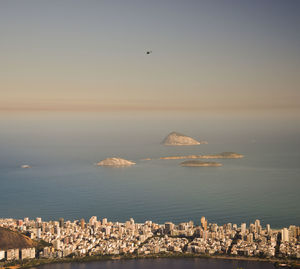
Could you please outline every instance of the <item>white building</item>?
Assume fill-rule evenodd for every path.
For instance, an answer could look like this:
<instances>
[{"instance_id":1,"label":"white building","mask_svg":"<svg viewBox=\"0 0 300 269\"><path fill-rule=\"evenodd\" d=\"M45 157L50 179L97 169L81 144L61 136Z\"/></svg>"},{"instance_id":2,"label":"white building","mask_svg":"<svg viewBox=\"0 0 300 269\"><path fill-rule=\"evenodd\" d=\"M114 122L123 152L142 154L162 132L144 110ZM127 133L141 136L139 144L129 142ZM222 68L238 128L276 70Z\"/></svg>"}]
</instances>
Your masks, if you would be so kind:
<instances>
[{"instance_id":1,"label":"white building","mask_svg":"<svg viewBox=\"0 0 300 269\"><path fill-rule=\"evenodd\" d=\"M241 234L244 235L245 235L246 231L246 223L242 223L241 226Z\"/></svg>"},{"instance_id":2,"label":"white building","mask_svg":"<svg viewBox=\"0 0 300 269\"><path fill-rule=\"evenodd\" d=\"M6 259L9 261L14 260L18 260L19 258L19 249L9 249L8 251L7 249L6 255Z\"/></svg>"},{"instance_id":3,"label":"white building","mask_svg":"<svg viewBox=\"0 0 300 269\"><path fill-rule=\"evenodd\" d=\"M0 250L0 261L4 259L5 259L5 251L4 250Z\"/></svg>"},{"instance_id":4,"label":"white building","mask_svg":"<svg viewBox=\"0 0 300 269\"><path fill-rule=\"evenodd\" d=\"M287 228L283 228L281 231L282 242L289 242L289 233Z\"/></svg>"},{"instance_id":5,"label":"white building","mask_svg":"<svg viewBox=\"0 0 300 269\"><path fill-rule=\"evenodd\" d=\"M20 257L22 260L25 259L31 259L35 258L35 248L24 248L20 250L20 255L21 253Z\"/></svg>"}]
</instances>

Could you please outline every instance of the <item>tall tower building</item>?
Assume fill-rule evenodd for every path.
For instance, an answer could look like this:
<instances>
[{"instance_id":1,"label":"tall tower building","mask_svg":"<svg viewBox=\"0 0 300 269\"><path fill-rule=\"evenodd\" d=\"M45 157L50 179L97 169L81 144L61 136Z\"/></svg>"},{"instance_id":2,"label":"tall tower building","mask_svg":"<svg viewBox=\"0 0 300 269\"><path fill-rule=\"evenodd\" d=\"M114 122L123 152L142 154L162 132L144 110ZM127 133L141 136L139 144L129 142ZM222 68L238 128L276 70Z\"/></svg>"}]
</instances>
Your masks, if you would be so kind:
<instances>
[{"instance_id":1,"label":"tall tower building","mask_svg":"<svg viewBox=\"0 0 300 269\"><path fill-rule=\"evenodd\" d=\"M37 238L40 239L41 239L41 228L37 228Z\"/></svg>"},{"instance_id":2,"label":"tall tower building","mask_svg":"<svg viewBox=\"0 0 300 269\"><path fill-rule=\"evenodd\" d=\"M102 223L102 225L106 225L107 223L107 218L103 218Z\"/></svg>"},{"instance_id":3,"label":"tall tower building","mask_svg":"<svg viewBox=\"0 0 300 269\"><path fill-rule=\"evenodd\" d=\"M173 231L175 227L175 225L171 222L166 222L165 225L165 233L167 233L167 234Z\"/></svg>"},{"instance_id":4,"label":"tall tower building","mask_svg":"<svg viewBox=\"0 0 300 269\"><path fill-rule=\"evenodd\" d=\"M245 235L246 231L246 223L242 223L241 226L241 234L244 235Z\"/></svg>"},{"instance_id":5,"label":"tall tower building","mask_svg":"<svg viewBox=\"0 0 300 269\"><path fill-rule=\"evenodd\" d=\"M61 232L61 231L59 226L55 226L54 232L56 233L58 237L60 236Z\"/></svg>"},{"instance_id":6,"label":"tall tower building","mask_svg":"<svg viewBox=\"0 0 300 269\"><path fill-rule=\"evenodd\" d=\"M255 222L255 231L256 233L260 233L261 229L260 220L257 219Z\"/></svg>"},{"instance_id":7,"label":"tall tower building","mask_svg":"<svg viewBox=\"0 0 300 269\"><path fill-rule=\"evenodd\" d=\"M289 242L289 232L287 228L283 228L281 231L281 241L284 242Z\"/></svg>"},{"instance_id":8,"label":"tall tower building","mask_svg":"<svg viewBox=\"0 0 300 269\"><path fill-rule=\"evenodd\" d=\"M62 228L64 227L64 218L60 218L59 221L59 227Z\"/></svg>"},{"instance_id":9,"label":"tall tower building","mask_svg":"<svg viewBox=\"0 0 300 269\"><path fill-rule=\"evenodd\" d=\"M201 223L202 228L206 231L207 229L207 221L204 216L202 216L200 221Z\"/></svg>"},{"instance_id":10,"label":"tall tower building","mask_svg":"<svg viewBox=\"0 0 300 269\"><path fill-rule=\"evenodd\" d=\"M247 236L247 242L252 243L253 241L253 233L249 233Z\"/></svg>"},{"instance_id":11,"label":"tall tower building","mask_svg":"<svg viewBox=\"0 0 300 269\"><path fill-rule=\"evenodd\" d=\"M82 218L80 221L81 230L82 229L86 228L85 227L85 220Z\"/></svg>"},{"instance_id":12,"label":"tall tower building","mask_svg":"<svg viewBox=\"0 0 300 269\"><path fill-rule=\"evenodd\" d=\"M23 224L23 220L17 220L17 224L18 226L22 226Z\"/></svg>"},{"instance_id":13,"label":"tall tower building","mask_svg":"<svg viewBox=\"0 0 300 269\"><path fill-rule=\"evenodd\" d=\"M289 237L292 238L296 238L296 226L294 225L290 225L288 231L289 229Z\"/></svg>"},{"instance_id":14,"label":"tall tower building","mask_svg":"<svg viewBox=\"0 0 300 269\"><path fill-rule=\"evenodd\" d=\"M95 224L97 221L97 216L92 216L89 220L89 224L91 225L95 225Z\"/></svg>"}]
</instances>

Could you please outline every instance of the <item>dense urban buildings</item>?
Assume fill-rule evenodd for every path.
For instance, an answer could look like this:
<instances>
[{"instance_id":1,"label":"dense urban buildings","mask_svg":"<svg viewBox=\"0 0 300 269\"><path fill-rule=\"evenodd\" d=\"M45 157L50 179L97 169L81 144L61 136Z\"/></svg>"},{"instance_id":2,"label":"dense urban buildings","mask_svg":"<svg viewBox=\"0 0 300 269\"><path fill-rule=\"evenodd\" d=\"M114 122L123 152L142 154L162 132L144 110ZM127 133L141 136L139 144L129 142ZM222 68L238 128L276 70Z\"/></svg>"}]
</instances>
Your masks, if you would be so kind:
<instances>
[{"instance_id":1,"label":"dense urban buildings","mask_svg":"<svg viewBox=\"0 0 300 269\"><path fill-rule=\"evenodd\" d=\"M77 256L108 255L143 255L183 253L210 255L226 255L270 258L274 257L281 258L300 258L300 227L292 225L288 228L284 228L280 230L271 229L270 224L263 228L258 220L248 226L244 222L240 225L228 223L220 226L215 223L209 223L204 216L200 220L200 225L195 225L192 221L175 224L171 222L160 224L149 221L142 223L136 223L132 218L124 223L116 222L111 222L104 218L100 221L94 215L87 223L84 219L72 221L65 221L62 217L57 221L42 221L41 217L34 220L27 218L23 220L9 219L0 219L0 227L6 228L24 233L36 241L42 240L49 244L38 251L34 248L0 250L0 260L8 261L21 259L44 258L59 258Z\"/></svg>"}]
</instances>

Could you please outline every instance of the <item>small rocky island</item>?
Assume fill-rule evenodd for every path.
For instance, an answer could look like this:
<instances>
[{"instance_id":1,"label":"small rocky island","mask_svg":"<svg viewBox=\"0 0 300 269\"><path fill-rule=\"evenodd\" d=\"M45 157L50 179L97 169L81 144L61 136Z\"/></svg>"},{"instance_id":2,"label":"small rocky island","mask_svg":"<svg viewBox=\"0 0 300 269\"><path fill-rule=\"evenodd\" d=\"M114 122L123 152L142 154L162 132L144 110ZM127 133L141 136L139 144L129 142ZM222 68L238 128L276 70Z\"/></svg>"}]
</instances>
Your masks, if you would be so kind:
<instances>
[{"instance_id":1,"label":"small rocky island","mask_svg":"<svg viewBox=\"0 0 300 269\"><path fill-rule=\"evenodd\" d=\"M206 155L205 157L208 159L209 158L228 159L236 159L243 158L244 156L244 155L233 152L223 152L219 154Z\"/></svg>"},{"instance_id":2,"label":"small rocky island","mask_svg":"<svg viewBox=\"0 0 300 269\"><path fill-rule=\"evenodd\" d=\"M243 158L244 156L244 155L233 152L224 152L217 154L199 155L190 155L180 156L176 156L160 157L160 159L170 160L173 159L236 159Z\"/></svg>"},{"instance_id":3,"label":"small rocky island","mask_svg":"<svg viewBox=\"0 0 300 269\"><path fill-rule=\"evenodd\" d=\"M114 157L112 158L108 158L101 161L97 163L97 166L109 166L118 167L122 167L134 165L137 163L124 159L120 158L116 158Z\"/></svg>"},{"instance_id":4,"label":"small rocky island","mask_svg":"<svg viewBox=\"0 0 300 269\"><path fill-rule=\"evenodd\" d=\"M25 164L20 166L22 167L20 168L24 169L33 168L29 165Z\"/></svg>"},{"instance_id":5,"label":"small rocky island","mask_svg":"<svg viewBox=\"0 0 300 269\"><path fill-rule=\"evenodd\" d=\"M206 162L195 160L187 160L189 161L185 161L179 164L182 166L187 167L218 167L222 166L222 164L217 162Z\"/></svg>"},{"instance_id":6,"label":"small rocky island","mask_svg":"<svg viewBox=\"0 0 300 269\"><path fill-rule=\"evenodd\" d=\"M200 142L188 136L181 134L177 132L172 132L163 140L162 144L169 146L181 146L194 145L207 144L207 142L205 141L200 141Z\"/></svg>"}]
</instances>

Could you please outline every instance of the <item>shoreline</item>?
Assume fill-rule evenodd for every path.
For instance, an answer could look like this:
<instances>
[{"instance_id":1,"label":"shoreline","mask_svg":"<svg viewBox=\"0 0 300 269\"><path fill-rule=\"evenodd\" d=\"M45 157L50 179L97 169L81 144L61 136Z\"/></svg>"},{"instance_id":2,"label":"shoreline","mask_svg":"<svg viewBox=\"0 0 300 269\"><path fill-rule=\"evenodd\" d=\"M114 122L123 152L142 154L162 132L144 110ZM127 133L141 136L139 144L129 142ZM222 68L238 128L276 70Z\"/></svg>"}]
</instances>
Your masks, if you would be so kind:
<instances>
[{"instance_id":1,"label":"shoreline","mask_svg":"<svg viewBox=\"0 0 300 269\"><path fill-rule=\"evenodd\" d=\"M52 259L36 259L18 262L3 264L0 269L4 269L8 268L13 269L21 269L37 267L44 265L53 264L76 263L83 263L96 262L118 260L128 260L151 259L212 259L227 260L246 261L257 262L272 263L275 269L277 263L286 263L289 267L284 268L300 268L300 259L293 260L291 259L269 258L250 257L242 256L213 255L190 254L188 253L173 253L171 254L163 254L139 255L135 254L129 255L100 255L77 257L71 257Z\"/></svg>"}]
</instances>

